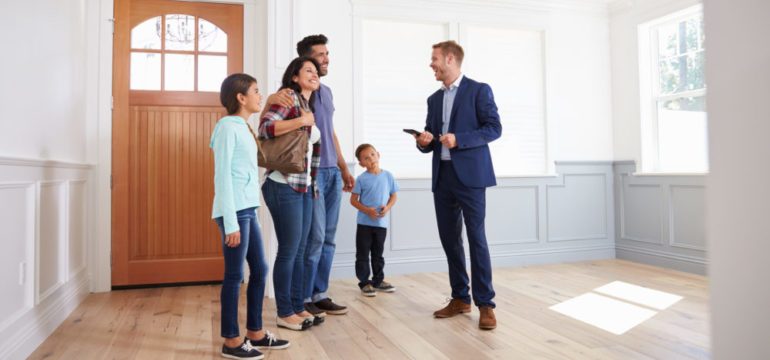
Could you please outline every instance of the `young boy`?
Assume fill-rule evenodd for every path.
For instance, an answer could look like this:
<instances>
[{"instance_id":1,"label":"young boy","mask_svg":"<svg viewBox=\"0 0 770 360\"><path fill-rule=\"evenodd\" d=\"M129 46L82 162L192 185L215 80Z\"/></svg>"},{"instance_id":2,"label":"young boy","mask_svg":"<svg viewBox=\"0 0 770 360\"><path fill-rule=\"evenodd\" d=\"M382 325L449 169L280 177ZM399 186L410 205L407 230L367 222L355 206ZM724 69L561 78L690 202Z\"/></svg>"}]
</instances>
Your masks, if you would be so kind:
<instances>
[{"instance_id":1,"label":"young boy","mask_svg":"<svg viewBox=\"0 0 770 360\"><path fill-rule=\"evenodd\" d=\"M396 288L384 280L384 265L383 250L389 222L389 211L396 202L398 186L391 173L379 168L379 154L371 144L363 144L357 147L355 154L361 166L366 168L366 172L358 176L351 194L351 204L359 210L357 218L355 270L363 296L376 296L376 290L386 292L394 292ZM369 255L371 251L371 263L372 277L369 281Z\"/></svg>"}]
</instances>

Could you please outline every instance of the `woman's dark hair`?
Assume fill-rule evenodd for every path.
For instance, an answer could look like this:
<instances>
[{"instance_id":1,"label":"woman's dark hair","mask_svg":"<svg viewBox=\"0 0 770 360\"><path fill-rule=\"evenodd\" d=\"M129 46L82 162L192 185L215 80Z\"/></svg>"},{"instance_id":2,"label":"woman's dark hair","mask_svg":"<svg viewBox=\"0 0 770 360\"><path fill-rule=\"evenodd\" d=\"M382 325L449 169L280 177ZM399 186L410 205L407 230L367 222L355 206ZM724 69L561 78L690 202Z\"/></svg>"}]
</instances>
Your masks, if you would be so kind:
<instances>
[{"instance_id":1,"label":"woman's dark hair","mask_svg":"<svg viewBox=\"0 0 770 360\"><path fill-rule=\"evenodd\" d=\"M314 58L307 56L300 56L291 61L283 75L281 89L289 88L293 90L297 95L302 96L301 93L302 90L299 84L293 81L293 76L299 76L300 71L306 62L311 62L318 72L320 67L318 63ZM306 99L310 105L311 111L314 111L313 102L315 95L315 90L311 95L310 99Z\"/></svg>"},{"instance_id":2,"label":"woman's dark hair","mask_svg":"<svg viewBox=\"0 0 770 360\"><path fill-rule=\"evenodd\" d=\"M248 90L251 84L258 82L255 78L247 74L241 73L237 73L229 76L222 82L220 93L220 103L226 108L228 115L236 114L240 109L241 106L237 98L237 94L247 95Z\"/></svg>"},{"instance_id":3,"label":"woman's dark hair","mask_svg":"<svg viewBox=\"0 0 770 360\"><path fill-rule=\"evenodd\" d=\"M326 45L328 41L327 37L321 33L317 35L311 35L307 36L297 43L297 52L299 56L310 56L312 52L312 47L316 45Z\"/></svg>"}]
</instances>

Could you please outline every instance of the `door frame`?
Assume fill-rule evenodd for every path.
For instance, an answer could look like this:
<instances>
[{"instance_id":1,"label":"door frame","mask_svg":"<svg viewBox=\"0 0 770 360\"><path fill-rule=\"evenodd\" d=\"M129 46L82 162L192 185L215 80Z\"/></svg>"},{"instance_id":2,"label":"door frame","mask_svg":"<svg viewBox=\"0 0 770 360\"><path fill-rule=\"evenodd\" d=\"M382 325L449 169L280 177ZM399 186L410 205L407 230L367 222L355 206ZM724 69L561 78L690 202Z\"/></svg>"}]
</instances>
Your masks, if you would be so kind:
<instances>
[{"instance_id":1,"label":"door frame","mask_svg":"<svg viewBox=\"0 0 770 360\"><path fill-rule=\"evenodd\" d=\"M87 93L98 94L97 107L97 143L95 151L96 166L93 175L96 186L94 193L93 219L95 223L91 226L90 249L88 257L92 292L105 292L111 290L111 279L112 213L111 186L112 158L112 109L113 19L116 0L99 0L98 9L90 8L87 14L89 23L98 29L98 88ZM257 60L257 54L267 54L267 41L268 5L273 4L275 0L195 0L198 2L243 4L244 28L243 65L244 71L253 75L259 79L267 79L266 55ZM262 94L268 90L267 81L260 81L259 86Z\"/></svg>"}]
</instances>

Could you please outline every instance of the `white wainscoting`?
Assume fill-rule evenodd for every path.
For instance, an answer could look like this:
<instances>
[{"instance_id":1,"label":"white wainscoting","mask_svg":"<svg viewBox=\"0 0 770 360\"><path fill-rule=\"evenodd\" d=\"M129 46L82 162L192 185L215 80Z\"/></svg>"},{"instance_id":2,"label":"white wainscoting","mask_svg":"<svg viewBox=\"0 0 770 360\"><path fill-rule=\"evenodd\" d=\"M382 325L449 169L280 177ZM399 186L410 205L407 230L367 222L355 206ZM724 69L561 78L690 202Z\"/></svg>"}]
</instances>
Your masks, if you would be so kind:
<instances>
[{"instance_id":1,"label":"white wainscoting","mask_svg":"<svg viewBox=\"0 0 770 360\"><path fill-rule=\"evenodd\" d=\"M486 230L493 266L499 267L611 258L615 256L614 234L613 171L612 162L561 162L556 164L557 176L502 178L498 179L498 186L487 189L487 207ZM391 211L391 222L384 253L386 276L391 275L425 271L446 271L446 260L438 235L430 181L426 179L399 179L398 202ZM344 194L337 232L337 248L332 273L335 278L354 278L356 211L349 203L349 194Z\"/></svg>"},{"instance_id":2,"label":"white wainscoting","mask_svg":"<svg viewBox=\"0 0 770 360\"><path fill-rule=\"evenodd\" d=\"M89 278L87 262L89 227L89 210L92 167L88 165L23 159L0 158L0 236L3 240L3 249L0 253L0 285L4 294L0 301L0 359L17 359L26 357L59 326L62 321L76 308L89 292Z\"/></svg>"},{"instance_id":3,"label":"white wainscoting","mask_svg":"<svg viewBox=\"0 0 770 360\"><path fill-rule=\"evenodd\" d=\"M617 162L615 168L616 220L617 233L616 237L617 257L664 267L702 274L706 274L707 262L705 235L705 175L634 175L635 167L634 162Z\"/></svg>"}]
</instances>

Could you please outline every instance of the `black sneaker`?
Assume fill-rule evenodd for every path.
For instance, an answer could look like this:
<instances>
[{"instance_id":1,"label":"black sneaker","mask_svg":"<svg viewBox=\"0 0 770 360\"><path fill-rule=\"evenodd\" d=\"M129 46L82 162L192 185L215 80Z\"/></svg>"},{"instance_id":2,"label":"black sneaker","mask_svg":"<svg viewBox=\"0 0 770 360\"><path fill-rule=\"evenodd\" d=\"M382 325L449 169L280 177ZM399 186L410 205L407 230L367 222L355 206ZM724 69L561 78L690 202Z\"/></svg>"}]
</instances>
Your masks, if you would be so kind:
<instances>
[{"instance_id":1,"label":"black sneaker","mask_svg":"<svg viewBox=\"0 0 770 360\"><path fill-rule=\"evenodd\" d=\"M341 315L345 314L349 311L346 306L339 305L334 303L331 298L325 298L325 299L315 302L315 306L329 314L336 315Z\"/></svg>"},{"instance_id":2,"label":"black sneaker","mask_svg":"<svg viewBox=\"0 0 770 360\"><path fill-rule=\"evenodd\" d=\"M278 349L284 349L290 347L290 342L287 340L277 339L274 334L267 330L265 331L266 335L262 339L257 341L249 339L247 339L252 347L259 349L265 350Z\"/></svg>"},{"instance_id":3,"label":"black sneaker","mask_svg":"<svg viewBox=\"0 0 770 360\"><path fill-rule=\"evenodd\" d=\"M389 283L385 281L383 281L378 285L373 287L378 291L379 291L391 293L396 291L395 287Z\"/></svg>"},{"instance_id":4,"label":"black sneaker","mask_svg":"<svg viewBox=\"0 0 770 360\"><path fill-rule=\"evenodd\" d=\"M366 284L365 286L361 288L361 290L364 296L371 297L372 297L376 296L376 292L374 287L370 284Z\"/></svg>"},{"instance_id":5,"label":"black sneaker","mask_svg":"<svg viewBox=\"0 0 770 360\"><path fill-rule=\"evenodd\" d=\"M313 326L316 326L321 324L325 321L325 317L321 317L312 315L313 316L306 317L305 319L312 321Z\"/></svg>"},{"instance_id":6,"label":"black sneaker","mask_svg":"<svg viewBox=\"0 0 770 360\"><path fill-rule=\"evenodd\" d=\"M259 360L264 358L264 355L259 351L256 348L252 347L248 341L244 341L241 345L233 348L228 347L223 344L221 354L221 356L226 358L233 359L238 359Z\"/></svg>"},{"instance_id":7,"label":"black sneaker","mask_svg":"<svg viewBox=\"0 0 770 360\"><path fill-rule=\"evenodd\" d=\"M326 312L318 308L315 304L311 302L306 302L308 303L304 303L304 307L306 311L307 311L316 317L324 318L326 316Z\"/></svg>"}]
</instances>

